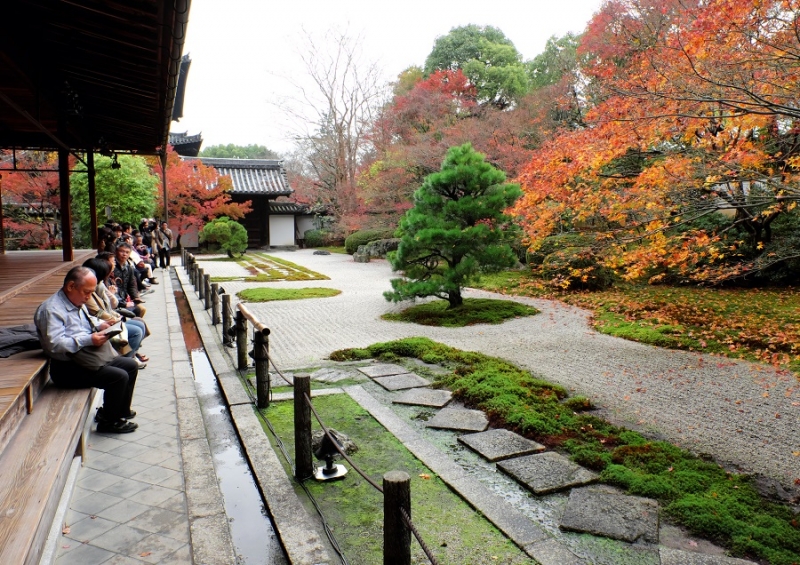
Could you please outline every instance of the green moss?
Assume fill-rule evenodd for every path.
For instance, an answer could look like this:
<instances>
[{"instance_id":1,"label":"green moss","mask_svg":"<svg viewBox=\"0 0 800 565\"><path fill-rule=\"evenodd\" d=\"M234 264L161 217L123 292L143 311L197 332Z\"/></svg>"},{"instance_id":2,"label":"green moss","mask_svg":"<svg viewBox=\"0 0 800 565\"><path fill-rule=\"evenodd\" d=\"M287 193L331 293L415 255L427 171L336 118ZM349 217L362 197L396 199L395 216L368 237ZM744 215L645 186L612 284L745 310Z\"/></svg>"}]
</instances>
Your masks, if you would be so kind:
<instances>
[{"instance_id":1,"label":"green moss","mask_svg":"<svg viewBox=\"0 0 800 565\"><path fill-rule=\"evenodd\" d=\"M340 290L327 288L301 288L297 289L275 288L254 288L240 291L237 295L242 301L249 302L261 302L283 300L288 300L331 297L342 293Z\"/></svg>"},{"instance_id":2,"label":"green moss","mask_svg":"<svg viewBox=\"0 0 800 565\"><path fill-rule=\"evenodd\" d=\"M453 493L442 480L409 453L402 444L347 395L342 394L314 398L314 406L326 424L348 435L360 449L351 457L367 475L380 484L384 473L393 470L404 470L411 478L411 494L414 523L440 563L454 565L470 564L483 565L502 563L521 565L530 563L530 559L484 518ZM323 483L307 480L305 484L321 507L328 523L334 524L334 535L348 558L359 563L382 563L382 539L383 497L347 464L348 473L343 480ZM293 407L291 402L276 402L263 412L270 421L293 457ZM416 541L412 541L412 563L427 563ZM297 486L298 495L305 501L301 488ZM307 501L309 513L315 515L315 511ZM285 465L288 474L292 471Z\"/></svg>"},{"instance_id":3,"label":"green moss","mask_svg":"<svg viewBox=\"0 0 800 565\"><path fill-rule=\"evenodd\" d=\"M486 323L491 324L498 324L513 318L538 314L536 309L513 301L484 299L474 299L466 298L461 306L450 308L447 300L438 300L413 306L401 312L384 314L381 319L393 321L401 321L431 326L448 327L462 327L470 325Z\"/></svg>"},{"instance_id":4,"label":"green moss","mask_svg":"<svg viewBox=\"0 0 800 565\"><path fill-rule=\"evenodd\" d=\"M694 533L722 544L738 555L767 559L773 565L792 565L800 562L800 528L797 517L786 507L761 499L745 476L730 474L712 462L706 461L666 442L650 441L639 433L616 426L589 414L576 414L573 405L585 406L589 400L580 398L569 401L563 388L546 382L502 360L478 353L461 351L424 338L409 338L397 341L375 344L365 349L338 351L330 357L340 360L376 358L388 355L434 360L450 369L452 373L435 377L437 386L449 388L466 405L484 410L494 426L504 426L546 445L563 448L579 463L600 471L603 481L622 487L632 494L654 498L666 506L667 513Z\"/></svg>"}]
</instances>

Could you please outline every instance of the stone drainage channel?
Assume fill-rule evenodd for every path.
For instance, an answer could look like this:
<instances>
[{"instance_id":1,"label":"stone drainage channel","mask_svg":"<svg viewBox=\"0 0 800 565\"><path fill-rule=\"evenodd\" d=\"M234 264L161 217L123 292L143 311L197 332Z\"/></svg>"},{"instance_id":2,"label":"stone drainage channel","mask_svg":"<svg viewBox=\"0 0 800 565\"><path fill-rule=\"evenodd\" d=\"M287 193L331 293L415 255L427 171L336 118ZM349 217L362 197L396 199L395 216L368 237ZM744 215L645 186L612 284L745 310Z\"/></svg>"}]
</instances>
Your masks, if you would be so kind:
<instances>
[{"instance_id":1,"label":"stone drainage channel","mask_svg":"<svg viewBox=\"0 0 800 565\"><path fill-rule=\"evenodd\" d=\"M229 522L232 540L236 554L236 565L287 565L287 560L264 505L223 399L215 376L190 312L183 293L176 293L176 302L181 315L181 324L185 342L190 353L196 391L201 408L214 465Z\"/></svg>"}]
</instances>

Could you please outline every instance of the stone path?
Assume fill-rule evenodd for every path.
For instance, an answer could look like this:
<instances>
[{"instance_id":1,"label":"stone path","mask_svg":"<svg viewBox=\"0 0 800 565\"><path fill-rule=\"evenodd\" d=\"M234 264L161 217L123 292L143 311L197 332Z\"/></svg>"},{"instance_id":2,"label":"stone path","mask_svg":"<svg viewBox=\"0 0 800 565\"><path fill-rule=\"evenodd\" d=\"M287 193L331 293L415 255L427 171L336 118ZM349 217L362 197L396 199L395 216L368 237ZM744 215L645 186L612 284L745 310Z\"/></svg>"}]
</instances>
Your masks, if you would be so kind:
<instances>
[{"instance_id":1,"label":"stone path","mask_svg":"<svg viewBox=\"0 0 800 565\"><path fill-rule=\"evenodd\" d=\"M276 363L283 368L313 367L336 349L366 346L376 342L422 335L457 348L488 353L508 360L576 393L591 397L601 408L601 417L670 441L699 453L705 453L740 470L767 476L777 494L796 496L795 479L800 478L800 435L800 384L793 375L764 365L687 352L661 349L600 334L588 327L589 312L553 301L521 298L512 298L540 309L540 315L512 320L500 325L459 328L436 328L380 320L380 314L405 308L407 304L389 304L383 297L392 274L386 261L355 264L349 255L314 255L312 250L277 252L272 254L329 276L331 280L267 283L280 288L325 287L341 289L343 294L330 298L250 304L250 309L271 328L270 347ZM212 276L230 276L231 262L201 262L201 266ZM228 281L222 285L231 294L260 284ZM489 297L498 295L479 291L467 291L467 297Z\"/></svg>"}]
</instances>

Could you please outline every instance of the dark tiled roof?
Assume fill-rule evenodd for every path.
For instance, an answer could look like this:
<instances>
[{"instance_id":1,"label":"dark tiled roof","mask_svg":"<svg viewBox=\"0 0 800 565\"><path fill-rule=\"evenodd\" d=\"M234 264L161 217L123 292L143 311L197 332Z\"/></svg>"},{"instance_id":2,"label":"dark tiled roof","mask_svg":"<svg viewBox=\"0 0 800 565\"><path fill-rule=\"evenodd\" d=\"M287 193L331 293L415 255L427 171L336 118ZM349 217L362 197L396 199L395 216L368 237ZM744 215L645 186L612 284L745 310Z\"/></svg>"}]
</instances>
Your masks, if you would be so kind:
<instances>
[{"instance_id":1,"label":"dark tiled roof","mask_svg":"<svg viewBox=\"0 0 800 565\"><path fill-rule=\"evenodd\" d=\"M174 145L194 143L202 140L202 134L188 135L188 132L179 133L171 132L169 134L169 143L174 146Z\"/></svg>"},{"instance_id":2,"label":"dark tiled roof","mask_svg":"<svg viewBox=\"0 0 800 565\"><path fill-rule=\"evenodd\" d=\"M237 159L200 157L196 159L206 165L213 166L220 174L229 176L232 180L233 188L232 193L236 194L251 195L263 194L271 196L288 196L294 192L289 186L282 160L254 159Z\"/></svg>"},{"instance_id":3,"label":"dark tiled roof","mask_svg":"<svg viewBox=\"0 0 800 565\"><path fill-rule=\"evenodd\" d=\"M310 209L306 206L290 202L277 202L271 201L269 204L269 208L270 214L311 214Z\"/></svg>"}]
</instances>

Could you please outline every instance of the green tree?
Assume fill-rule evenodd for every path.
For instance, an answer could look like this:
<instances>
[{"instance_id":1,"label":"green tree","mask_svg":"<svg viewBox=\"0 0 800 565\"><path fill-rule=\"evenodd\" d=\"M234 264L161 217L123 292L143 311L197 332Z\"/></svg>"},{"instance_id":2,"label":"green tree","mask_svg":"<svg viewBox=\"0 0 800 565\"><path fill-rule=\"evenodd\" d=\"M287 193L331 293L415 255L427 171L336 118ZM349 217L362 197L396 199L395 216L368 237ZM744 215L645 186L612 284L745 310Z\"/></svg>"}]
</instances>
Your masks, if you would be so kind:
<instances>
[{"instance_id":1,"label":"green tree","mask_svg":"<svg viewBox=\"0 0 800 565\"><path fill-rule=\"evenodd\" d=\"M393 291L384 293L386 300L395 301L432 296L448 300L451 308L463 303L461 291L464 286L484 273L498 272L515 264L516 257L508 242L512 240L511 218L503 213L523 194L517 184L505 183L505 174L486 162L483 154L477 152L468 144L450 148L439 172L429 175L414 196L414 207L405 214L400 225L402 236L398 251L389 258L393 269L404 273L404 277L391 280Z\"/></svg>"},{"instance_id":2,"label":"green tree","mask_svg":"<svg viewBox=\"0 0 800 565\"><path fill-rule=\"evenodd\" d=\"M206 147L199 153L199 157L224 158L255 159L281 159L279 154L269 149L265 146L252 144L245 146L230 144L224 145L223 144Z\"/></svg>"},{"instance_id":3,"label":"green tree","mask_svg":"<svg viewBox=\"0 0 800 565\"><path fill-rule=\"evenodd\" d=\"M527 63L530 75L531 88L535 90L540 88L558 83L563 77L577 72L578 66L577 48L581 37L570 32L560 38L553 36L548 39L544 51Z\"/></svg>"},{"instance_id":4,"label":"green tree","mask_svg":"<svg viewBox=\"0 0 800 565\"><path fill-rule=\"evenodd\" d=\"M142 217L150 217L154 215L159 184L159 178L152 173L145 159L139 156L118 155L119 168L112 168L112 158L99 155L95 156L96 182L96 209L101 215L107 206L111 208L113 218L119 222L127 222L138 225ZM76 244L89 246L91 234L89 233L90 215L88 200L88 175L82 172L71 174L70 181L72 196L72 209L73 219L76 226ZM104 218L97 223L103 224ZM83 165L76 167L80 171Z\"/></svg>"},{"instance_id":5,"label":"green tree","mask_svg":"<svg viewBox=\"0 0 800 565\"><path fill-rule=\"evenodd\" d=\"M199 241L202 243L208 243L215 244L221 250L227 253L229 257L239 256L246 251L248 239L247 231L239 222L224 216L207 223L199 233Z\"/></svg>"},{"instance_id":6,"label":"green tree","mask_svg":"<svg viewBox=\"0 0 800 565\"><path fill-rule=\"evenodd\" d=\"M453 28L448 34L437 38L432 51L427 57L424 70L428 75L437 70L456 70L461 69L477 89L479 101L483 104L489 104L502 109L510 106L530 89L528 71L519 53L511 41L498 29L491 26L470 25Z\"/></svg>"}]
</instances>

